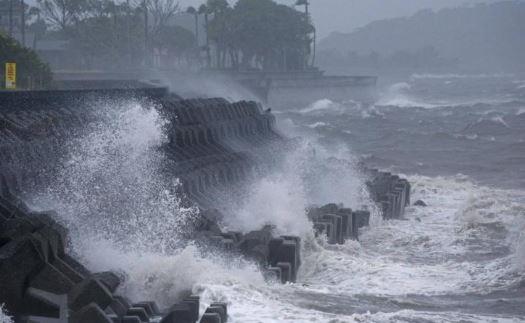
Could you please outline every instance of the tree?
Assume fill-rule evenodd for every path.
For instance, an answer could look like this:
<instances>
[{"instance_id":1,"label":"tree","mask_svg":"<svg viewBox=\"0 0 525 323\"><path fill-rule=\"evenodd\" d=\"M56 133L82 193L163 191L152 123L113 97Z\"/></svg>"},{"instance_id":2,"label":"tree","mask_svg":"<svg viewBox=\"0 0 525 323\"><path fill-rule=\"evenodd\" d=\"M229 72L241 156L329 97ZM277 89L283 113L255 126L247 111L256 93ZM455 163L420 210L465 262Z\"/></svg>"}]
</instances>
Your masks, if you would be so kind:
<instances>
[{"instance_id":1,"label":"tree","mask_svg":"<svg viewBox=\"0 0 525 323\"><path fill-rule=\"evenodd\" d=\"M219 15L215 14L209 28L210 37L214 40L219 51L226 49L230 54L230 62L234 68L238 62L241 68L257 67L266 70L288 70L303 69L307 58L310 53L310 46L311 40L309 36L312 32L313 27L303 14L285 5L280 5L271 0L238 0L232 10L222 7Z\"/></svg>"},{"instance_id":2,"label":"tree","mask_svg":"<svg viewBox=\"0 0 525 323\"><path fill-rule=\"evenodd\" d=\"M166 66L172 66L177 62L185 61L187 63L191 62L194 63L197 56L196 53L198 49L195 45L195 36L191 31L179 26L164 26L159 31L153 40L153 46L156 48L162 59L168 59L160 62L161 65Z\"/></svg>"},{"instance_id":3,"label":"tree","mask_svg":"<svg viewBox=\"0 0 525 323\"><path fill-rule=\"evenodd\" d=\"M41 13L44 18L51 26L53 28L64 31L76 21L80 20L80 15L86 10L86 0L37 0Z\"/></svg>"},{"instance_id":4,"label":"tree","mask_svg":"<svg viewBox=\"0 0 525 323\"><path fill-rule=\"evenodd\" d=\"M209 13L213 14L213 20L209 23L208 30L209 37L215 43L216 65L219 68L225 68L226 53L227 49L228 26L231 21L231 8L226 0L208 0L206 5L208 9Z\"/></svg>"},{"instance_id":5,"label":"tree","mask_svg":"<svg viewBox=\"0 0 525 323\"><path fill-rule=\"evenodd\" d=\"M309 12L308 7L309 9L309 4L308 0L297 0L295 4L297 6L304 5L305 7L305 12L306 16L309 16Z\"/></svg>"},{"instance_id":6,"label":"tree","mask_svg":"<svg viewBox=\"0 0 525 323\"><path fill-rule=\"evenodd\" d=\"M40 60L37 54L32 50L22 46L15 40L0 33L0 63L2 67L0 73L1 81L5 80L4 69L5 63L10 62L15 62L17 65L17 86L23 88L46 88L51 86L52 77L49 66Z\"/></svg>"},{"instance_id":7,"label":"tree","mask_svg":"<svg viewBox=\"0 0 525 323\"><path fill-rule=\"evenodd\" d=\"M311 19L309 12L309 4L308 0L296 0L295 6L296 5L297 6L304 5L305 9L305 18L309 23ZM316 30L314 26L313 29L313 39L312 44L313 42L312 59L311 66L314 66L315 62L316 48ZM305 35L305 38L306 46L310 47L310 43L308 40L308 35Z\"/></svg>"},{"instance_id":8,"label":"tree","mask_svg":"<svg viewBox=\"0 0 525 323\"><path fill-rule=\"evenodd\" d=\"M139 65L144 59L145 54L143 44L145 37L142 18L144 19L142 11L137 8L133 9L123 2L123 4L112 6L106 6L103 11L99 5L90 16L77 22L74 26L70 27L65 35L69 41L69 49L73 57L78 58L78 64L83 68L94 68L119 69L135 65ZM134 21L139 22L131 24L130 21Z\"/></svg>"},{"instance_id":9,"label":"tree","mask_svg":"<svg viewBox=\"0 0 525 323\"><path fill-rule=\"evenodd\" d=\"M199 47L199 13L193 6L189 6L186 11L189 14L194 16L195 22L195 33L196 47Z\"/></svg>"},{"instance_id":10,"label":"tree","mask_svg":"<svg viewBox=\"0 0 525 323\"><path fill-rule=\"evenodd\" d=\"M204 4L203 3L200 7L199 5L198 13L202 15L204 15L205 21L206 42L206 50L207 68L211 68L211 59L209 39L209 11L208 7Z\"/></svg>"},{"instance_id":11,"label":"tree","mask_svg":"<svg viewBox=\"0 0 525 323\"><path fill-rule=\"evenodd\" d=\"M160 31L160 29L166 26L168 21L180 10L179 4L173 0L148 0L147 4L147 8L152 18L152 30L153 36Z\"/></svg>"},{"instance_id":12,"label":"tree","mask_svg":"<svg viewBox=\"0 0 525 323\"><path fill-rule=\"evenodd\" d=\"M36 43L45 35L47 28L45 21L41 18L40 11L40 9L36 7L31 7L28 12L29 16L31 17L35 17L34 21L28 26L28 30L34 34L32 48L35 49L36 47Z\"/></svg>"}]
</instances>

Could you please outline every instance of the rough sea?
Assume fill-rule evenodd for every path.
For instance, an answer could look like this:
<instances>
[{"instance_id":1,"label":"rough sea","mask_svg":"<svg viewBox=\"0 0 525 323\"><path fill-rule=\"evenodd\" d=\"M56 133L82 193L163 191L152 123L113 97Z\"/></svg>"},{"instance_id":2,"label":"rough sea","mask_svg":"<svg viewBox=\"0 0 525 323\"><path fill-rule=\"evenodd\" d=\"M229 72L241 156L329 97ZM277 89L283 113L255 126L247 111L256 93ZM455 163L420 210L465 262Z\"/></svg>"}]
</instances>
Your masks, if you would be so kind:
<instances>
[{"instance_id":1,"label":"rough sea","mask_svg":"<svg viewBox=\"0 0 525 323\"><path fill-rule=\"evenodd\" d=\"M335 102L325 99L285 111L276 111L279 131L288 137L297 137L297 146L266 176L254 180L247 189L247 196L225 218L226 229L249 231L266 224L275 224L277 233L296 234L303 238L302 261L297 283L284 285L265 282L261 273L253 263L229 256L205 253L193 244L180 244L178 228L183 231L185 220L194 216L195 210L181 207L179 199L170 188L177 184L175 179L166 178L160 169L166 158L159 149L166 140L163 117L142 102L123 102L117 106L97 107L99 122L67 143L57 175L47 189L26 196L33 208L57 210L57 215L70 229L72 253L94 271L113 270L122 274L126 281L119 291L133 300L151 299L166 307L188 290L201 296L202 309L214 300L227 302L231 322L521 322L525 321L525 80L511 75L414 75L403 82L384 87L376 104L366 105L353 101ZM403 219L384 221L363 189L365 180L355 166L359 161L406 176L412 184L412 201L423 200L427 207L409 206ZM307 205L340 202L353 209L368 208L372 214L370 226L361 230L360 240L334 246L314 236L304 213Z\"/></svg>"}]
</instances>

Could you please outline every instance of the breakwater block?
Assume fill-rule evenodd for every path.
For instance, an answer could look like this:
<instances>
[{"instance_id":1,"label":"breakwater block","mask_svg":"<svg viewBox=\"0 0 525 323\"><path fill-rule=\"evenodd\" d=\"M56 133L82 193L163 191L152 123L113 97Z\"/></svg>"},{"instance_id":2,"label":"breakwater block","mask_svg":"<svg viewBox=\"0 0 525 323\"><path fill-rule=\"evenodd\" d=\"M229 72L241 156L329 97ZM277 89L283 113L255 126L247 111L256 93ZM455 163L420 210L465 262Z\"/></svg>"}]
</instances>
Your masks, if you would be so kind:
<instances>
[{"instance_id":1,"label":"breakwater block","mask_svg":"<svg viewBox=\"0 0 525 323\"><path fill-rule=\"evenodd\" d=\"M210 305L205 311L200 321L201 322L220 322L222 323L227 322L228 319L227 304L222 302L217 302L210 304Z\"/></svg>"},{"instance_id":2,"label":"breakwater block","mask_svg":"<svg viewBox=\"0 0 525 323\"><path fill-rule=\"evenodd\" d=\"M406 206L410 205L411 184L407 180L399 177L388 172L385 172L365 167L361 167L369 179L366 184L372 199L379 205L383 218L388 219L396 219L400 218L404 215Z\"/></svg>"},{"instance_id":3,"label":"breakwater block","mask_svg":"<svg viewBox=\"0 0 525 323\"><path fill-rule=\"evenodd\" d=\"M268 259L270 266L281 268L281 277L284 282L290 281L291 282L295 282L297 277L297 272L300 265L300 238L296 237L289 237L283 236L283 237L271 239L268 244L269 252ZM290 268L286 269L286 264L288 264Z\"/></svg>"},{"instance_id":4,"label":"breakwater block","mask_svg":"<svg viewBox=\"0 0 525 323\"><path fill-rule=\"evenodd\" d=\"M331 203L320 207L310 207L307 211L307 216L313 223L313 227L316 235L324 234L327 238L327 242L330 244L344 244L346 240L358 240L358 236L359 228L369 225L370 212L366 211L353 211L349 208L345 208L343 204Z\"/></svg>"},{"instance_id":5,"label":"breakwater block","mask_svg":"<svg viewBox=\"0 0 525 323\"><path fill-rule=\"evenodd\" d=\"M131 304L126 298L114 294L122 280L117 274L110 272L92 273L84 266L66 253L67 230L53 220L53 212L38 213L30 211L25 204L15 197L4 182L0 199L0 303L5 304L6 310L14 315L15 321L44 322L148 322L154 317L161 316L156 303L147 301ZM193 306L192 318L194 323L198 318L198 299L197 306Z\"/></svg>"},{"instance_id":6,"label":"breakwater block","mask_svg":"<svg viewBox=\"0 0 525 323\"><path fill-rule=\"evenodd\" d=\"M220 314L216 313L205 313L201 318L200 323L222 323L221 319Z\"/></svg>"},{"instance_id":7,"label":"breakwater block","mask_svg":"<svg viewBox=\"0 0 525 323\"><path fill-rule=\"evenodd\" d=\"M267 278L271 280L275 279L284 282L295 282L297 278L297 273L301 263L300 250L301 241L299 237L293 236L288 236L274 237L272 233L274 228L271 226L266 226L259 230L249 232L245 234L238 232L221 232L217 223L202 225L202 223L213 222L216 219L221 219L222 215L217 211L213 210L211 214L209 211L202 212L201 219L197 221L196 231L194 235L195 239L207 242L210 247L214 248L218 248L225 252L238 253L249 259L253 260L259 264ZM335 215L335 221L340 224L342 223L342 217ZM213 220L210 220L210 215L214 213Z\"/></svg>"},{"instance_id":8,"label":"breakwater block","mask_svg":"<svg viewBox=\"0 0 525 323\"><path fill-rule=\"evenodd\" d=\"M200 297L195 295L190 296L185 298L182 301L171 306L167 313L160 322L165 323L192 323L197 322L199 317ZM152 308L154 311L158 308L154 305Z\"/></svg>"}]
</instances>

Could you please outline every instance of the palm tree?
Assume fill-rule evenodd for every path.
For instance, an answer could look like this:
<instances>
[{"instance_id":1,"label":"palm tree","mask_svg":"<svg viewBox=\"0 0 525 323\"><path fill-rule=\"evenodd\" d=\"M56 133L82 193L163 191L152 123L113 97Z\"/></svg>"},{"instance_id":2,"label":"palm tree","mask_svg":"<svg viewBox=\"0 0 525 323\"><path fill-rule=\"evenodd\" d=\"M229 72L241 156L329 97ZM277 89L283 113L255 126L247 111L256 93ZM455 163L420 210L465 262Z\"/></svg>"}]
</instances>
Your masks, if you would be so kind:
<instances>
[{"instance_id":1,"label":"palm tree","mask_svg":"<svg viewBox=\"0 0 525 323\"><path fill-rule=\"evenodd\" d=\"M195 20L195 35L197 49L199 46L199 13L193 6L189 6L186 11L189 14L194 16Z\"/></svg>"},{"instance_id":2,"label":"palm tree","mask_svg":"<svg viewBox=\"0 0 525 323\"><path fill-rule=\"evenodd\" d=\"M205 21L206 39L206 46L207 64L207 68L211 68L211 57L209 43L209 16L208 18L209 12L208 7L204 4L203 4L199 7L198 12L200 14L204 14Z\"/></svg>"},{"instance_id":3,"label":"palm tree","mask_svg":"<svg viewBox=\"0 0 525 323\"><path fill-rule=\"evenodd\" d=\"M308 7L309 9L309 4L308 0L296 0L296 1L295 5L297 6L304 5L305 7L305 13L307 17L309 16L309 12Z\"/></svg>"},{"instance_id":4,"label":"palm tree","mask_svg":"<svg viewBox=\"0 0 525 323\"><path fill-rule=\"evenodd\" d=\"M306 22L308 23L310 19L309 12L309 4L308 0L296 0L295 6L305 5L305 12ZM314 36L313 37L313 49L311 66L314 66L315 62L316 52L316 30L314 26L312 24ZM307 35L305 35L306 40L307 39Z\"/></svg>"},{"instance_id":5,"label":"palm tree","mask_svg":"<svg viewBox=\"0 0 525 323\"><path fill-rule=\"evenodd\" d=\"M207 4L208 12L213 14L214 25L216 29L214 34L216 46L215 45L216 63L216 67L221 68L224 64L224 60L225 56L223 56L225 47L224 34L225 15L229 5L226 0L207 0Z\"/></svg>"}]
</instances>

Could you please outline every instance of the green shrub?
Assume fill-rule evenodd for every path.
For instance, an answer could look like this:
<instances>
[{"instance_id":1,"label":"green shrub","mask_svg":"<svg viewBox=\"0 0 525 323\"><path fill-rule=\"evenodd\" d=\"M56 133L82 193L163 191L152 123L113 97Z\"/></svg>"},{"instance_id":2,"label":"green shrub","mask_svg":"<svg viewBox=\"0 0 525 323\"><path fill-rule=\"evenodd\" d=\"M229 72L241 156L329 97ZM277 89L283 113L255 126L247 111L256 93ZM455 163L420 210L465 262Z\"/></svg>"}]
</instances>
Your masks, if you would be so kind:
<instances>
[{"instance_id":1,"label":"green shrub","mask_svg":"<svg viewBox=\"0 0 525 323\"><path fill-rule=\"evenodd\" d=\"M42 88L50 88L52 81L52 73L47 63L42 62L36 52L28 48L22 46L14 39L0 33L0 75L1 79L0 84L0 88L5 89L5 64L8 62L13 62L17 64L17 89Z\"/></svg>"}]
</instances>

